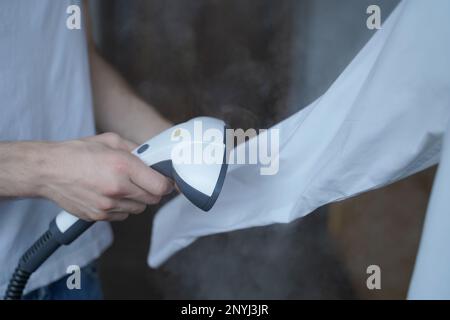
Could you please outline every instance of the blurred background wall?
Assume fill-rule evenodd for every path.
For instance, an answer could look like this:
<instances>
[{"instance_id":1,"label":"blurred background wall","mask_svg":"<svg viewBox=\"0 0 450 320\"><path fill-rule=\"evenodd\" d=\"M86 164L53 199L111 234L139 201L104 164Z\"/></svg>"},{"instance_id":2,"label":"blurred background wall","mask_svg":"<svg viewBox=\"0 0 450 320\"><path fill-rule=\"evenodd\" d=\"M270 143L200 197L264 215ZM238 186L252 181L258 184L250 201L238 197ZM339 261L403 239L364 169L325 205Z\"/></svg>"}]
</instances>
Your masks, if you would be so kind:
<instances>
[{"instance_id":1,"label":"blurred background wall","mask_svg":"<svg viewBox=\"0 0 450 320\"><path fill-rule=\"evenodd\" d=\"M267 128L299 110L321 95L343 70L374 32L366 28L366 8L371 4L379 4L384 20L399 1L385 0L285 0L281 1L259 0L240 1L236 0L132 0L92 0L90 4L96 42L102 55L121 72L135 90L170 120L177 122L199 115L222 117L234 127L249 128ZM277 225L240 231L203 238L178 254L157 270L150 269L145 262L149 246L151 223L157 208L150 208L147 213L113 225L116 237L115 243L101 259L100 264L106 298L182 298L189 299L218 298L280 298L291 299L312 298L404 298L412 270L433 172L429 171L391 186L320 210L289 225ZM366 287L366 267L377 263L382 269L382 291L369 291Z\"/></svg>"}]
</instances>

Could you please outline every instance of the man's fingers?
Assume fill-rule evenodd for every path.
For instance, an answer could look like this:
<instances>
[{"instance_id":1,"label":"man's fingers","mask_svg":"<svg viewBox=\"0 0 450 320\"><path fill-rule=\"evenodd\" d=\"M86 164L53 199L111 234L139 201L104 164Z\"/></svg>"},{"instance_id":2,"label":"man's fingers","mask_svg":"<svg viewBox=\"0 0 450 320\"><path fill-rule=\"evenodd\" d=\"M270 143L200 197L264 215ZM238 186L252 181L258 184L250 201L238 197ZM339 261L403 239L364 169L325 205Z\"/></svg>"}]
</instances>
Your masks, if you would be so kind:
<instances>
[{"instance_id":1,"label":"man's fingers","mask_svg":"<svg viewBox=\"0 0 450 320\"><path fill-rule=\"evenodd\" d=\"M171 193L173 190L173 183L168 179L154 170L148 167L136 157L131 156L135 160L130 162L130 178L132 182L152 195L161 196Z\"/></svg>"},{"instance_id":2,"label":"man's fingers","mask_svg":"<svg viewBox=\"0 0 450 320\"><path fill-rule=\"evenodd\" d=\"M139 202L131 200L123 199L120 200L117 200L116 206L117 207L107 212L109 213L107 214L113 213L111 214L117 213L134 214L138 214L143 212L146 208L146 204Z\"/></svg>"},{"instance_id":3,"label":"man's fingers","mask_svg":"<svg viewBox=\"0 0 450 320\"><path fill-rule=\"evenodd\" d=\"M131 181L130 180L126 188L129 190L128 195L124 197L131 200L132 200L149 205L157 204L161 200L161 196L154 195L141 188L135 184Z\"/></svg>"},{"instance_id":4,"label":"man's fingers","mask_svg":"<svg viewBox=\"0 0 450 320\"><path fill-rule=\"evenodd\" d=\"M123 147L125 151L131 152L139 146L139 145L133 142L122 138L123 142Z\"/></svg>"}]
</instances>

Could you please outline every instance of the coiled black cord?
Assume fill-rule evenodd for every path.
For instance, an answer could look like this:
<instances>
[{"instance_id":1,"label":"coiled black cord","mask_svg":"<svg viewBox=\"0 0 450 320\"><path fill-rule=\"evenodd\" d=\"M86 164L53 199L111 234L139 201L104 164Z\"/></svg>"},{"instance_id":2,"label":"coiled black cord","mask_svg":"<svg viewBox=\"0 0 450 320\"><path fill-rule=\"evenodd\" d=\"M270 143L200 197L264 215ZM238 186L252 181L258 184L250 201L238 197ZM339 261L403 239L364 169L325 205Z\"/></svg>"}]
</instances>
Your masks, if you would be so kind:
<instances>
[{"instance_id":1,"label":"coiled black cord","mask_svg":"<svg viewBox=\"0 0 450 320\"><path fill-rule=\"evenodd\" d=\"M50 229L49 229L23 254L16 269L10 280L4 298L6 300L17 300L21 299L25 287L31 274L60 246Z\"/></svg>"},{"instance_id":2,"label":"coiled black cord","mask_svg":"<svg viewBox=\"0 0 450 320\"><path fill-rule=\"evenodd\" d=\"M4 299L7 300L20 300L22 296L23 291L26 285L31 274L31 273L25 271L20 269L21 268L17 267L9 282L8 287L6 291Z\"/></svg>"}]
</instances>

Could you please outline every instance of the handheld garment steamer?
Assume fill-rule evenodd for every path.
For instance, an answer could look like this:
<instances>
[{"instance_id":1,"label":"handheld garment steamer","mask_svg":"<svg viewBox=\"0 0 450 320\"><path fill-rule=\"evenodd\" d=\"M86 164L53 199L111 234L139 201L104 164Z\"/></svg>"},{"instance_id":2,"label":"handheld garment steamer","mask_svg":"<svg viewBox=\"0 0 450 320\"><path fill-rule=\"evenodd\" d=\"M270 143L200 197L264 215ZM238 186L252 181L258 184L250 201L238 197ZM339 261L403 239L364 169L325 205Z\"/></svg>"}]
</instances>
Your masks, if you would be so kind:
<instances>
[{"instance_id":1,"label":"handheld garment steamer","mask_svg":"<svg viewBox=\"0 0 450 320\"><path fill-rule=\"evenodd\" d=\"M199 117L178 125L166 130L135 149L132 153L140 158L144 163L167 177L172 178L183 195L196 206L205 211L211 209L218 197L223 185L227 170L225 122L217 119L206 117ZM50 224L49 228L23 255L10 281L4 298L8 300L21 299L23 291L30 276L40 266L62 245L69 245L96 221L84 221L63 210ZM204 161L191 163L184 161L174 161L173 157L176 153L172 151L177 147L181 150L190 151L194 149L201 150L208 147L216 152L214 159L221 159L221 161ZM220 135L220 141L209 139L202 134L209 131ZM190 139L184 139L180 142L182 136L187 133Z\"/></svg>"}]
</instances>

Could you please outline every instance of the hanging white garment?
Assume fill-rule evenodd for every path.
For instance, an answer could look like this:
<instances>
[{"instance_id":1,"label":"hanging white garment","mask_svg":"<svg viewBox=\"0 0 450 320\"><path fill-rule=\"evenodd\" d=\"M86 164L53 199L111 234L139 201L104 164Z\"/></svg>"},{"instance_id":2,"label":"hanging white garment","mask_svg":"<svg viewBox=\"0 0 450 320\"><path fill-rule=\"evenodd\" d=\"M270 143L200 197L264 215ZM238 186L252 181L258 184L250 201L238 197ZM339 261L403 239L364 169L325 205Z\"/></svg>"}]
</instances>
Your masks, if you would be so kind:
<instances>
[{"instance_id":1,"label":"hanging white garment","mask_svg":"<svg viewBox=\"0 0 450 320\"><path fill-rule=\"evenodd\" d=\"M415 267L408 294L408 299L450 299L450 252L449 248L450 240L450 135L450 124L447 130L440 163L436 176L430 201L427 212L421 241Z\"/></svg>"},{"instance_id":2,"label":"hanging white garment","mask_svg":"<svg viewBox=\"0 0 450 320\"><path fill-rule=\"evenodd\" d=\"M159 266L177 251L187 246L201 236L276 223L287 223L311 212L322 205L347 198L372 189L381 187L431 166L439 161L443 137L450 115L450 1L442 0L431 1L411 0L400 3L383 26L372 38L325 94L309 106L274 127L280 130L279 173L271 176L260 175L260 165L231 165L220 197L214 208L206 215L180 196L163 207L155 217L150 252L148 262L153 268Z\"/></svg>"}]
</instances>

